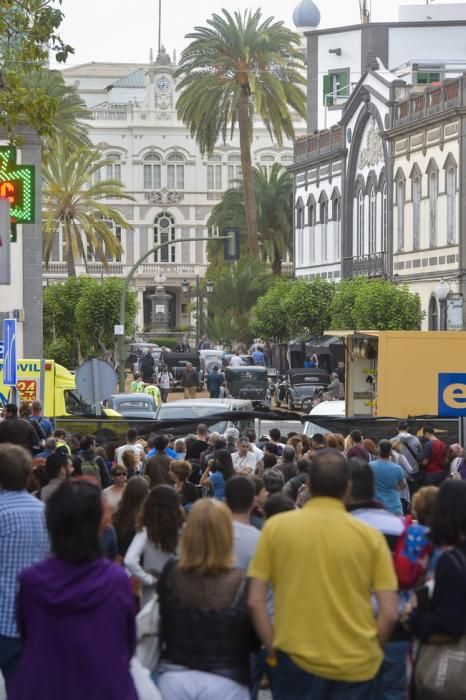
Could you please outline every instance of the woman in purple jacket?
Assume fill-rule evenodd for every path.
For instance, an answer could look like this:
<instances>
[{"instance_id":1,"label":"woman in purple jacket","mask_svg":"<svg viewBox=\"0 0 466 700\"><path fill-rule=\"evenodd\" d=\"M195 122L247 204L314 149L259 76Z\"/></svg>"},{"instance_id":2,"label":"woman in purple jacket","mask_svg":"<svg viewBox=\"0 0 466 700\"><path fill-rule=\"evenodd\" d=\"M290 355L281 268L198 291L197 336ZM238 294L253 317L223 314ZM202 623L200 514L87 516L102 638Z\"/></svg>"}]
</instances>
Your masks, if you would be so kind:
<instances>
[{"instance_id":1,"label":"woman in purple jacket","mask_svg":"<svg viewBox=\"0 0 466 700\"><path fill-rule=\"evenodd\" d=\"M22 572L19 578L18 621L23 648L19 668L13 680L9 700L50 700L54 698L68 700L138 700L129 669L135 645L134 602L128 578L123 569L102 557L99 536L102 519L101 491L98 487L86 481L65 481L47 502L46 519L51 541L53 557Z\"/></svg>"}]
</instances>

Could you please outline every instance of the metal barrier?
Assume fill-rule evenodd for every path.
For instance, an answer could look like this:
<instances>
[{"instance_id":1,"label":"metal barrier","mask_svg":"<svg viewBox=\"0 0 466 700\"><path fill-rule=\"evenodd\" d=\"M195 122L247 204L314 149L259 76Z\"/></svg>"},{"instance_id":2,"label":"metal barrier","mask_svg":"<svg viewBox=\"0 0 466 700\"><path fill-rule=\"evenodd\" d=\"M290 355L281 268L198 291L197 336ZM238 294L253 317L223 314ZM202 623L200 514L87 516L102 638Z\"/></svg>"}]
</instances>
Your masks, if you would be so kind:
<instances>
[{"instance_id":1,"label":"metal barrier","mask_svg":"<svg viewBox=\"0 0 466 700\"><path fill-rule=\"evenodd\" d=\"M153 421L143 421L135 419L116 419L89 417L76 417L56 418L54 427L64 429L68 435L76 434L80 435L93 434L99 444L124 444L128 428L135 428L141 438L147 439L156 434L165 433L182 436L195 432L197 425L201 422L210 426L220 423L235 425L242 431L249 427L254 428L258 436L267 435L270 428L278 427L284 437L290 432L304 432L310 436L316 432L326 432L339 433L345 436L355 429L359 429L364 436L375 441L395 436L400 418L390 417L356 417L314 416L276 410L266 411L231 411L196 419ZM450 419L433 416L418 416L408 419L409 431L414 434L422 434L422 428L427 425L431 425L442 440L447 444L460 443L466 446L466 418L454 418Z\"/></svg>"}]
</instances>

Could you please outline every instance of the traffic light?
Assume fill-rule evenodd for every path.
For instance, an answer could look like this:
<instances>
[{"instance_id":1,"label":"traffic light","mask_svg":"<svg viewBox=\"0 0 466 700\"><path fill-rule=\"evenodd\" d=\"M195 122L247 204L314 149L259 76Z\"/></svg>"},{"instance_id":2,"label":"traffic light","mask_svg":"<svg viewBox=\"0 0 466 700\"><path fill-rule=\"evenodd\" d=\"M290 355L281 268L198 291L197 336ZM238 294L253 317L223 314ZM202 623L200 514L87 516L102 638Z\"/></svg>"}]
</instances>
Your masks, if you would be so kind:
<instances>
[{"instance_id":1,"label":"traffic light","mask_svg":"<svg viewBox=\"0 0 466 700\"><path fill-rule=\"evenodd\" d=\"M239 260L240 256L240 228L225 228L222 232L222 236L229 236L230 238L224 240L224 260L227 261Z\"/></svg>"}]
</instances>

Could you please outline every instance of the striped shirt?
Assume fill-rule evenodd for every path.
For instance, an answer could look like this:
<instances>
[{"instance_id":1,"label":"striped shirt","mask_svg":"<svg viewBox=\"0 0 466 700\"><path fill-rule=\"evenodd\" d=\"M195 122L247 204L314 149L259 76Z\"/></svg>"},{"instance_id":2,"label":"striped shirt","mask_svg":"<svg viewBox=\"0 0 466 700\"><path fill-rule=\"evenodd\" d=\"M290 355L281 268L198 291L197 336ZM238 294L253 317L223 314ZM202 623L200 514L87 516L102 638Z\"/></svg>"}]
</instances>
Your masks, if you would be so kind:
<instances>
[{"instance_id":1,"label":"striped shirt","mask_svg":"<svg viewBox=\"0 0 466 700\"><path fill-rule=\"evenodd\" d=\"M45 510L42 502L25 491L14 491L0 490L0 635L8 637L19 637L16 622L16 597L18 586L18 575L26 568L45 559L49 555L50 547L45 521Z\"/></svg>"}]
</instances>

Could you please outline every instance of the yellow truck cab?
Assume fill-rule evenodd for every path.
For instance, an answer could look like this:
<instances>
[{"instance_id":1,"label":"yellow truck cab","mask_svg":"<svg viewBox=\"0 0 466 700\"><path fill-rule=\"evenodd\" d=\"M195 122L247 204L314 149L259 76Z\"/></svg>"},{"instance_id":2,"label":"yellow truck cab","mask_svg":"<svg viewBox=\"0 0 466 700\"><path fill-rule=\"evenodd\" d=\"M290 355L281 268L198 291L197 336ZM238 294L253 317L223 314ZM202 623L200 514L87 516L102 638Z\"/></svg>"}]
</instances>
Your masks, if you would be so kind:
<instances>
[{"instance_id":1,"label":"yellow truck cab","mask_svg":"<svg viewBox=\"0 0 466 700\"><path fill-rule=\"evenodd\" d=\"M456 417L466 414L466 331L329 331L325 334L344 337L346 350L345 375L346 416L403 417L421 415Z\"/></svg>"},{"instance_id":2,"label":"yellow truck cab","mask_svg":"<svg viewBox=\"0 0 466 700\"><path fill-rule=\"evenodd\" d=\"M90 415L90 405L79 394L76 389L75 375L67 369L51 360L44 360L44 371L43 414L51 418L72 415ZM31 402L41 398L40 384L41 376L41 365L40 360L20 359L17 362L17 388L19 401ZM3 361L0 359L0 403L4 405L9 402L10 392L10 386L3 385ZM121 417L118 413L110 409L104 409L104 415L108 417Z\"/></svg>"}]
</instances>

